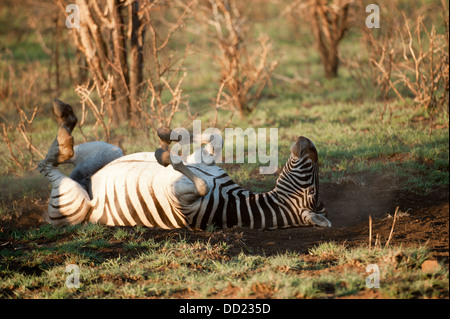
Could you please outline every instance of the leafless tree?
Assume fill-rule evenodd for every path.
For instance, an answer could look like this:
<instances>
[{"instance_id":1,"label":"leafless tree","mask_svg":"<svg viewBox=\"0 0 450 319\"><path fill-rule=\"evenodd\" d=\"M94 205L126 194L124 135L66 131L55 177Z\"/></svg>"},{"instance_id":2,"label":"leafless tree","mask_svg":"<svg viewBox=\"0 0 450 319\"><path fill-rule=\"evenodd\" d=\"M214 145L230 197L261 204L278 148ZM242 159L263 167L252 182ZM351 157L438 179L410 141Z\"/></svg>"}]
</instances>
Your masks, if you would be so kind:
<instances>
[{"instance_id":1,"label":"leafless tree","mask_svg":"<svg viewBox=\"0 0 450 319\"><path fill-rule=\"evenodd\" d=\"M271 41L268 36L264 35L259 36L256 43L250 39L250 26L241 12L235 0L203 0L197 13L197 17L201 23L207 26L206 37L206 42L212 45L217 50L210 54L220 68L221 74L219 83L221 87L220 91L224 100L222 104L230 107L242 117L254 110L261 97L263 90L270 81L270 77L278 62L270 60Z\"/></svg>"},{"instance_id":2,"label":"leafless tree","mask_svg":"<svg viewBox=\"0 0 450 319\"><path fill-rule=\"evenodd\" d=\"M127 1L113 0L96 1L92 0L77 0L81 18L79 28L73 28L73 38L77 48L83 55L94 80L99 89L105 86L109 75L112 79L111 110L113 123L117 124L129 120L131 125L137 125L137 102L140 92L143 79L143 47L145 31L145 18L140 12L140 1L134 0ZM65 13L66 0L54 0Z\"/></svg>"},{"instance_id":3,"label":"leafless tree","mask_svg":"<svg viewBox=\"0 0 450 319\"><path fill-rule=\"evenodd\" d=\"M39 157L38 161L44 159L44 153L38 149L38 147L33 143L32 132L33 130L32 125L38 110L37 105L30 116L27 116L26 112L19 106L17 110L19 115L19 123L15 125L16 124L11 123L8 125L4 123L1 124L1 129L0 133L7 147L11 159L20 170L28 169L34 166L37 163L33 156L37 155ZM16 141L10 132L11 131L18 132L22 138L22 140ZM28 156L24 154L23 150L28 150ZM28 158L28 163L25 161Z\"/></svg>"},{"instance_id":4,"label":"leafless tree","mask_svg":"<svg viewBox=\"0 0 450 319\"><path fill-rule=\"evenodd\" d=\"M346 0L334 0L330 1L326 0L315 0L311 7L311 16L312 28L315 38L317 48L320 54L325 73L326 78L332 78L337 77L338 73L339 59L339 55L338 46L348 28L348 19L350 3L352 1Z\"/></svg>"},{"instance_id":5,"label":"leafless tree","mask_svg":"<svg viewBox=\"0 0 450 319\"><path fill-rule=\"evenodd\" d=\"M187 57L194 53L189 43L179 41L184 38L180 33L197 6L198 0L189 1L173 1L168 4L158 1L152 1L147 3L143 10L148 31L148 45L145 50L147 75L144 80L141 95L138 101L138 108L140 116L141 125L152 130L156 134L159 127L169 128L176 114L184 108L183 118L193 119L187 98L183 94L182 84L188 74L183 64Z\"/></svg>"},{"instance_id":6,"label":"leafless tree","mask_svg":"<svg viewBox=\"0 0 450 319\"><path fill-rule=\"evenodd\" d=\"M109 124L115 125L127 121L133 126L149 126L156 131L158 126L169 126L174 115L186 101L181 98L181 85L185 76L185 71L182 67L184 61L191 51L187 44L183 53L173 49L175 35L181 29L192 14L198 0L185 1L137 0L124 1L116 0L76 0L80 10L80 28L73 31L74 41L78 49L84 54L96 90L89 84L82 84L77 87L77 92L95 116L96 122L108 137ZM97 103L91 94L97 93L101 101ZM65 4L64 0L57 0L61 10ZM171 94L172 98L166 99L167 92ZM175 43L180 48L184 43Z\"/></svg>"},{"instance_id":7,"label":"leafless tree","mask_svg":"<svg viewBox=\"0 0 450 319\"><path fill-rule=\"evenodd\" d=\"M388 95L390 91L407 105L407 97L412 97L415 105L429 111L443 110L448 112L449 72L449 55L448 18L445 1L443 4L443 22L445 29L445 34L438 34L435 25L426 25L421 11L414 15L407 16L404 12L393 7L384 16L385 30L378 32L362 27L362 42L367 49L369 62L366 74L368 78L372 79L374 85L381 89L385 103L383 114L386 109ZM359 69L364 69L363 65L359 64Z\"/></svg>"},{"instance_id":8,"label":"leafless tree","mask_svg":"<svg viewBox=\"0 0 450 319\"><path fill-rule=\"evenodd\" d=\"M349 27L350 13L350 6L353 0L298 0L292 2L282 10L281 16L288 16L295 22L296 27L308 25L312 30L316 48L320 55L321 61L324 68L325 75L328 79L337 77L339 65L339 45Z\"/></svg>"}]
</instances>

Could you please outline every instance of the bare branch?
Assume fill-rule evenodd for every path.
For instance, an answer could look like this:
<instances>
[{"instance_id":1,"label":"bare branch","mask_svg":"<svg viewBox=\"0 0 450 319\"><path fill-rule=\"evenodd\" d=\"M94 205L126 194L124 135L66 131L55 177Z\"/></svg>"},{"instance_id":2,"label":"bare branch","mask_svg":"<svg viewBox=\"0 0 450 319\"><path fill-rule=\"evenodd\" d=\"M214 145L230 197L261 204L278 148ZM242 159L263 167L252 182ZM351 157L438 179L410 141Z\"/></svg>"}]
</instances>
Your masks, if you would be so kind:
<instances>
[{"instance_id":1,"label":"bare branch","mask_svg":"<svg viewBox=\"0 0 450 319\"><path fill-rule=\"evenodd\" d=\"M9 151L10 155L10 156L13 161L19 168L23 170L25 168L24 167L18 159L14 153L13 149L12 148L12 143L9 137L9 132L12 127L13 126L9 126L7 129L6 126L3 122L2 124L2 132L0 132L1 133L7 147Z\"/></svg>"}]
</instances>

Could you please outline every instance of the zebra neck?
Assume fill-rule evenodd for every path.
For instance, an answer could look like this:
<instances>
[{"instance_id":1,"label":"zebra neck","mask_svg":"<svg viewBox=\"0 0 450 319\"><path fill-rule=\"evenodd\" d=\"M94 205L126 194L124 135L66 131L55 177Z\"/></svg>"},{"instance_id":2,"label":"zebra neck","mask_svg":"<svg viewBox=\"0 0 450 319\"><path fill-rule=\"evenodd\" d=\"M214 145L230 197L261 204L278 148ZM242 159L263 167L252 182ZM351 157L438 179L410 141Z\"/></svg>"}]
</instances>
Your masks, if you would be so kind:
<instances>
[{"instance_id":1,"label":"zebra neck","mask_svg":"<svg viewBox=\"0 0 450 319\"><path fill-rule=\"evenodd\" d=\"M298 216L289 208L290 206L279 197L275 188L274 190L264 193L255 193L249 192L249 195L246 200L247 206L247 210L245 212L250 220L248 227L258 229L270 229L285 228L295 226L299 226L301 223Z\"/></svg>"},{"instance_id":2,"label":"zebra neck","mask_svg":"<svg viewBox=\"0 0 450 319\"><path fill-rule=\"evenodd\" d=\"M216 202L217 207L213 207L209 201L204 207L206 211L215 211L215 213L210 215L209 218L203 218L200 224L200 228L205 229L208 223L220 228L230 228L234 226L243 227L249 227L255 229L269 229L284 228L299 225L295 219L280 202L275 190L264 193L254 193L241 187L227 191L226 196L220 196L219 201Z\"/></svg>"},{"instance_id":3,"label":"zebra neck","mask_svg":"<svg viewBox=\"0 0 450 319\"><path fill-rule=\"evenodd\" d=\"M257 229L275 228L284 227L284 222L281 213L276 192L272 191L264 193L258 193L248 192L248 196L246 196L245 203L244 207L240 210L241 218L244 226ZM233 212L229 213L233 215Z\"/></svg>"}]
</instances>

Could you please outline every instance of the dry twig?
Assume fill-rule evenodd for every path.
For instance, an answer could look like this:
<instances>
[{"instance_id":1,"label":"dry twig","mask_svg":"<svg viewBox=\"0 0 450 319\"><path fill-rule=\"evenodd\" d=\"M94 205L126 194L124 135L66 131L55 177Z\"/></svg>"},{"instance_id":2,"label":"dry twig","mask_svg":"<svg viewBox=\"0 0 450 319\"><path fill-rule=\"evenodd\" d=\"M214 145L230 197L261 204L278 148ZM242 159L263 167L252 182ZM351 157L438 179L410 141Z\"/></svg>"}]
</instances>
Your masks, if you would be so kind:
<instances>
[{"instance_id":1,"label":"dry twig","mask_svg":"<svg viewBox=\"0 0 450 319\"><path fill-rule=\"evenodd\" d=\"M389 247L389 244L392 238L395 224L397 217L397 213L399 209L399 206L397 206L394 214L393 221L390 233L387 241L385 245L386 248Z\"/></svg>"}]
</instances>

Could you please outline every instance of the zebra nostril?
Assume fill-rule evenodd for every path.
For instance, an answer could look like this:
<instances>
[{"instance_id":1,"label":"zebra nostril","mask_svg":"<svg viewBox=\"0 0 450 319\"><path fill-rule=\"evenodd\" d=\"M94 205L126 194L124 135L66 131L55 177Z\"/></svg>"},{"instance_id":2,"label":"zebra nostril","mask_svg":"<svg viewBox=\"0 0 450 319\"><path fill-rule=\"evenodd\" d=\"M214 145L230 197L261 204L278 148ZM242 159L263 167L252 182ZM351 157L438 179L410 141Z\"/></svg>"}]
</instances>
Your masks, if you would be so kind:
<instances>
[{"instance_id":1,"label":"zebra nostril","mask_svg":"<svg viewBox=\"0 0 450 319\"><path fill-rule=\"evenodd\" d=\"M323 210L321 211L317 211L316 213L321 215L325 217L328 217L328 214L327 210Z\"/></svg>"}]
</instances>

